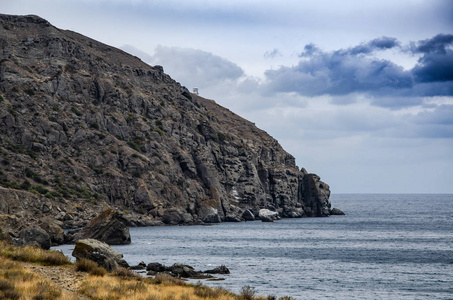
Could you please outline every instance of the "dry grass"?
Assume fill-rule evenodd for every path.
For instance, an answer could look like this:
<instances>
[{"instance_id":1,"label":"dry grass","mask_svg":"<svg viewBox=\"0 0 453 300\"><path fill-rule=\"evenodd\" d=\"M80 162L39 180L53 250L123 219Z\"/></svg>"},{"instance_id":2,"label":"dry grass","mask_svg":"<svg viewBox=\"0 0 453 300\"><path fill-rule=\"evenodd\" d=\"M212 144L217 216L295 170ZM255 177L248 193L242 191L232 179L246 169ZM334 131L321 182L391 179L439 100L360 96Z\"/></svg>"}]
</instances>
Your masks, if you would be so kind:
<instances>
[{"instance_id":1,"label":"dry grass","mask_svg":"<svg viewBox=\"0 0 453 300\"><path fill-rule=\"evenodd\" d=\"M103 276L107 274L107 270L105 268L101 267L95 262L91 260L84 258L76 260L76 269L77 271L86 272L94 276Z\"/></svg>"},{"instance_id":2,"label":"dry grass","mask_svg":"<svg viewBox=\"0 0 453 300\"><path fill-rule=\"evenodd\" d=\"M48 300L59 299L77 299L63 292L61 288L50 282L36 273L29 270L18 263L6 258L0 257L0 299L28 299L39 300L44 299Z\"/></svg>"},{"instance_id":3,"label":"dry grass","mask_svg":"<svg viewBox=\"0 0 453 300\"><path fill-rule=\"evenodd\" d=\"M80 291L85 295L93 299L112 299L119 300L123 299L134 300L196 300L207 299L230 300L237 300L236 296L222 289L217 288L201 287L186 285L176 285L171 281L163 281L159 284L155 284L154 280L150 280L144 279L140 280L134 279L127 279L109 276L103 277L91 277L86 279L82 284Z\"/></svg>"},{"instance_id":4,"label":"dry grass","mask_svg":"<svg viewBox=\"0 0 453 300\"><path fill-rule=\"evenodd\" d=\"M79 299L83 297L93 299L107 299L118 300L122 299L133 300L238 300L275 300L276 296L256 296L256 289L245 285L238 296L221 288L213 288L204 286L200 284L195 285L187 284L183 281L167 274L161 273L154 278L144 278L130 270L120 267L110 273L93 261L86 259L79 259L74 266L68 266L79 271L87 272L91 275L81 280L80 288L74 294L59 285L56 285L38 274L24 267L19 261L41 264L45 266L40 268L58 268L50 265L56 266L70 264L68 258L58 251L48 251L31 247L16 247L0 242L0 299L31 299L35 300L46 299ZM278 300L293 300L289 297L282 297Z\"/></svg>"},{"instance_id":5,"label":"dry grass","mask_svg":"<svg viewBox=\"0 0 453 300\"><path fill-rule=\"evenodd\" d=\"M15 260L27 262L38 263L44 265L63 265L70 264L70 260L59 251L45 250L29 246L21 247L17 247L5 243L0 240L0 256L8 258Z\"/></svg>"}]
</instances>

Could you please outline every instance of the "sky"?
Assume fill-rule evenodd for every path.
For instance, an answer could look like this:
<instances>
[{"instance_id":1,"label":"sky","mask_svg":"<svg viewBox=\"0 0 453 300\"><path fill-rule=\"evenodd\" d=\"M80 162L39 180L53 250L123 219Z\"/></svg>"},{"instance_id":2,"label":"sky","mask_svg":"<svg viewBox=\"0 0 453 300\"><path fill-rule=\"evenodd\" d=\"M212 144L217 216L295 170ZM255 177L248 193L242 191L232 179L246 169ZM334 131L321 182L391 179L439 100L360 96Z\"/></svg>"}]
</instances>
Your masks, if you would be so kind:
<instances>
[{"instance_id":1,"label":"sky","mask_svg":"<svg viewBox=\"0 0 453 300\"><path fill-rule=\"evenodd\" d=\"M317 174L330 186L332 193L453 193L453 1L447 0L319 0L315 1L293 0L231 0L227 1L189 0L0 0L0 13L39 15L58 27L75 31L138 56L151 65L162 65L166 73L188 88L198 87L200 95L213 100L254 123L278 140L283 147L296 158L297 165Z\"/></svg>"}]
</instances>

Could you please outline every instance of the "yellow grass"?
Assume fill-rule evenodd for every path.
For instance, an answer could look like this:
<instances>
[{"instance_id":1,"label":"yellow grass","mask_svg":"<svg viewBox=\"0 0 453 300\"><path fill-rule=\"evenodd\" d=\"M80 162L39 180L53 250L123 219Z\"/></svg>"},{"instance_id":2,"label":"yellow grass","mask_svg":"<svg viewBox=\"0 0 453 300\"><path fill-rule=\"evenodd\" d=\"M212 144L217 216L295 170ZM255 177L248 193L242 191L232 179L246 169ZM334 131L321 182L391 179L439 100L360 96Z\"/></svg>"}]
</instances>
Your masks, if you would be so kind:
<instances>
[{"instance_id":1,"label":"yellow grass","mask_svg":"<svg viewBox=\"0 0 453 300\"><path fill-rule=\"evenodd\" d=\"M239 299L234 295L222 289L192 286L188 285L174 285L174 283L169 283L153 284L151 280L141 279L143 280L129 280L111 276L99 277L91 276L84 280L79 291L93 299L112 299L119 300L123 299L134 300L199 300L203 299L234 300ZM200 293L196 294L198 289L210 290L210 293ZM208 294L211 296L206 297Z\"/></svg>"},{"instance_id":2,"label":"yellow grass","mask_svg":"<svg viewBox=\"0 0 453 300\"><path fill-rule=\"evenodd\" d=\"M255 296L255 289L245 286L239 296L223 289L206 287L200 284L194 285L188 284L167 274L158 274L154 279L141 277L124 268L120 268L111 273L106 273L98 274L92 270L99 268L96 263L89 261L68 267L91 273L91 275L81 280L80 288L75 293L71 293L35 272L24 267L19 261L23 261L45 265L59 265L70 264L67 258L57 251L51 251L30 247L17 247L0 242L0 299L30 299L37 300L44 299L48 300L57 299L79 299L83 297L98 300L104 299L115 300L125 299L130 300L240 300L276 300L274 296ZM290 297L282 297L277 300L290 300Z\"/></svg>"},{"instance_id":3,"label":"yellow grass","mask_svg":"<svg viewBox=\"0 0 453 300\"><path fill-rule=\"evenodd\" d=\"M32 300L46 299L50 300L55 299L79 299L61 290L61 289L38 274L22 266L21 264L6 258L0 257L0 299L34 299Z\"/></svg>"},{"instance_id":4,"label":"yellow grass","mask_svg":"<svg viewBox=\"0 0 453 300\"><path fill-rule=\"evenodd\" d=\"M9 245L2 241L0 241L0 256L13 259L14 260L37 263L45 265L61 265L70 264L70 260L59 251L44 250L42 249L29 246L21 247L16 247L12 245Z\"/></svg>"}]
</instances>

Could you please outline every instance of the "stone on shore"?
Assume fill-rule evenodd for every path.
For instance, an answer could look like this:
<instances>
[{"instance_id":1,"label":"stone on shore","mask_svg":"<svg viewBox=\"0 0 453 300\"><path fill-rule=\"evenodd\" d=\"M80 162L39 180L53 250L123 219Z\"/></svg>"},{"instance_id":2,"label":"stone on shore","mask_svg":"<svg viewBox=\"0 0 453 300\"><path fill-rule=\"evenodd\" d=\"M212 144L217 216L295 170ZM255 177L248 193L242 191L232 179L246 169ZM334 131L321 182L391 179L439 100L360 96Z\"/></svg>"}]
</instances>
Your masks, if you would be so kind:
<instances>
[{"instance_id":1,"label":"stone on shore","mask_svg":"<svg viewBox=\"0 0 453 300\"><path fill-rule=\"evenodd\" d=\"M72 255L78 259L84 258L92 260L108 270L111 271L115 269L119 266L127 268L129 267L128 263L123 259L123 255L113 249L107 244L103 242L93 239L81 239L83 240L78 240L72 253Z\"/></svg>"},{"instance_id":2,"label":"stone on shore","mask_svg":"<svg viewBox=\"0 0 453 300\"><path fill-rule=\"evenodd\" d=\"M95 239L106 243L111 245L131 244L131 239L127 220L124 218L123 214L117 211L112 209L108 209L92 220L81 230L75 235L75 240L84 239Z\"/></svg>"},{"instance_id":3,"label":"stone on shore","mask_svg":"<svg viewBox=\"0 0 453 300\"><path fill-rule=\"evenodd\" d=\"M51 245L51 239L49 235L46 231L41 228L36 226L32 226L25 229L19 232L19 238L17 242L17 245L21 245L26 246L28 245L37 246L41 248L46 250L50 249Z\"/></svg>"},{"instance_id":4,"label":"stone on shore","mask_svg":"<svg viewBox=\"0 0 453 300\"><path fill-rule=\"evenodd\" d=\"M279 220L280 218L279 213L275 211L272 211L268 209L261 209L259 212L259 219L263 222L272 222L275 220Z\"/></svg>"}]
</instances>

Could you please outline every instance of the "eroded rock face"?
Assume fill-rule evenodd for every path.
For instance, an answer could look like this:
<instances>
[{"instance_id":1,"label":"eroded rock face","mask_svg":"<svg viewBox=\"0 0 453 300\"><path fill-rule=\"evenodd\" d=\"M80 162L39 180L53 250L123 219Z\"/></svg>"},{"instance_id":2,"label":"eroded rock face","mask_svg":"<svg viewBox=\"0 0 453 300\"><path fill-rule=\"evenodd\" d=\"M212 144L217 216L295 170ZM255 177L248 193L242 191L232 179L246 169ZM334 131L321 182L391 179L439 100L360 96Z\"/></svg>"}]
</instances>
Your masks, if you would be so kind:
<instances>
[{"instance_id":1,"label":"eroded rock face","mask_svg":"<svg viewBox=\"0 0 453 300\"><path fill-rule=\"evenodd\" d=\"M128 224L127 226L127 221L123 216L123 214L119 212L112 209L108 209L95 218L77 233L74 239L76 240L83 239L95 239L106 243L110 245L131 244L131 239Z\"/></svg>"},{"instance_id":2,"label":"eroded rock face","mask_svg":"<svg viewBox=\"0 0 453 300\"><path fill-rule=\"evenodd\" d=\"M123 259L123 255L113 249L107 244L103 242L93 239L85 239L81 240L78 240L72 253L72 255L78 259L84 258L92 260L96 262L101 266L111 271L119 266L127 268L129 266L125 260Z\"/></svg>"},{"instance_id":3,"label":"eroded rock face","mask_svg":"<svg viewBox=\"0 0 453 300\"><path fill-rule=\"evenodd\" d=\"M65 228L78 228L92 218L90 210L99 213L107 206L148 217L139 224L152 224L163 221L168 224L208 223L249 220L257 216L260 209L274 208L282 217L325 216L330 212L329 187L316 176L298 168L293 157L281 148L276 140L250 122L209 100L193 94L165 74L160 66L149 66L137 58L122 51L73 32L57 29L39 17L0 15L0 132L0 149L5 167L0 174L0 184L7 188L11 197L17 194L9 191L21 189L39 194L38 203L29 203L37 213L60 216ZM25 210L24 206L12 204L4 205L0 203L0 210L13 214Z\"/></svg>"}]
</instances>

